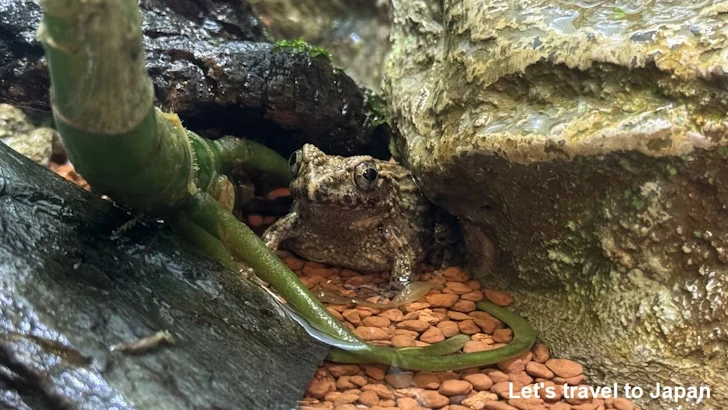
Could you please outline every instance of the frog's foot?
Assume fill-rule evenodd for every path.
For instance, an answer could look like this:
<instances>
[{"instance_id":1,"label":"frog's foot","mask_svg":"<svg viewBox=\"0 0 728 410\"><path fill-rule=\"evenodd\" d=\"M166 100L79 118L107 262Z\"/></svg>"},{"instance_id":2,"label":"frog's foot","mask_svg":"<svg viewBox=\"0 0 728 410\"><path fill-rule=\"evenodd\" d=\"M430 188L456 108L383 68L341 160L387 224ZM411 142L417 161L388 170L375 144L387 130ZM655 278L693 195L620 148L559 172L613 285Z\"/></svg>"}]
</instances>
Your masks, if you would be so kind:
<instances>
[{"instance_id":1,"label":"frog's foot","mask_svg":"<svg viewBox=\"0 0 728 410\"><path fill-rule=\"evenodd\" d=\"M298 219L298 215L294 212L293 212L278 220L265 230L261 238L266 245L267 248L273 251L277 251L280 247L280 244L285 240L294 236Z\"/></svg>"}]
</instances>

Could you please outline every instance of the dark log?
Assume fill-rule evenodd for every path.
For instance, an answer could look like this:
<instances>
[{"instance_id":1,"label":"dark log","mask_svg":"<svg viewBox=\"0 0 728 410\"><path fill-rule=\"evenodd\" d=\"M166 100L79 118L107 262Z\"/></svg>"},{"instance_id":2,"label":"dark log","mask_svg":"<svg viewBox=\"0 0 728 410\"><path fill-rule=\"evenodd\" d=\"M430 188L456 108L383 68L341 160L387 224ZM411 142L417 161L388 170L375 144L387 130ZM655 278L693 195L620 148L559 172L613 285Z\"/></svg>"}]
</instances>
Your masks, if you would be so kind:
<instances>
[{"instance_id":1,"label":"dark log","mask_svg":"<svg viewBox=\"0 0 728 410\"><path fill-rule=\"evenodd\" d=\"M257 287L181 242L159 222L138 223L122 230L131 217L126 212L66 181L0 144L0 408L66 409L77 408L203 409L208 408L293 409L329 348L312 339ZM110 350L111 346L151 335L165 329L175 337L175 344L160 347L145 354L132 355Z\"/></svg>"},{"instance_id":2,"label":"dark log","mask_svg":"<svg viewBox=\"0 0 728 410\"><path fill-rule=\"evenodd\" d=\"M262 26L245 0L142 0L144 42L150 76L154 82L157 104L180 115L188 128L213 137L227 134L246 137L262 142L286 155L309 141L328 153L341 155L370 154L380 158L388 158L388 125L380 124L382 113L367 102L364 93L350 77L333 67L328 58L290 48L280 49L265 41ZM49 81L42 50L35 35L42 14L38 3L22 0L0 0L0 101L38 110L49 111L48 89Z\"/></svg>"}]
</instances>

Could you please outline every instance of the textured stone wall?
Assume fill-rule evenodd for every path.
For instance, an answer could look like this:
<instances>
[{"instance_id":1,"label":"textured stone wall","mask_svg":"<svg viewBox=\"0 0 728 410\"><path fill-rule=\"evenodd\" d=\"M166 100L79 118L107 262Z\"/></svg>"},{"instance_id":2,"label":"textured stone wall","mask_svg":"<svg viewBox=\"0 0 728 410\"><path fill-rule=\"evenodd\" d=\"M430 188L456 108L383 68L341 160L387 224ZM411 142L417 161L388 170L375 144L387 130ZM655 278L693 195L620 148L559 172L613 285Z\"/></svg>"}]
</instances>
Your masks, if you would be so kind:
<instances>
[{"instance_id":1,"label":"textured stone wall","mask_svg":"<svg viewBox=\"0 0 728 410\"><path fill-rule=\"evenodd\" d=\"M686 408L728 408L727 303L728 190L726 121L728 54L728 2L634 2L626 3L455 0L440 2L393 1L392 46L385 81L393 123L400 135L395 144L398 157L411 168L429 198L460 218L467 234L471 266L487 281L508 289L516 296L516 308L538 328L541 337L560 354L585 363L593 383L630 383L648 387L659 383L712 386L713 398L709 404L680 403ZM666 409L675 404L643 400L644 409Z\"/></svg>"}]
</instances>

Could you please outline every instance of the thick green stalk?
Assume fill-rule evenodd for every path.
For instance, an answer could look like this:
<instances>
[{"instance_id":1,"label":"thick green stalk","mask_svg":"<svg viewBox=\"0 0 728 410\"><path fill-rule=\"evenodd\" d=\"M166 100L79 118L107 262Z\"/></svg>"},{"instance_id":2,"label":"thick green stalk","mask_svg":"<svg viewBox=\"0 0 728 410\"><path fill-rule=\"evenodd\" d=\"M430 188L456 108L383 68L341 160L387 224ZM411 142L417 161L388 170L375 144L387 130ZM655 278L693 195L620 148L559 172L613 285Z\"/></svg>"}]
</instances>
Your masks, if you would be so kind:
<instances>
[{"instance_id":1,"label":"thick green stalk","mask_svg":"<svg viewBox=\"0 0 728 410\"><path fill-rule=\"evenodd\" d=\"M219 157L222 165L221 172L228 175L236 168L243 166L265 172L276 177L281 182L287 185L292 181L293 177L287 160L271 149L261 144L245 139L226 136L218 140L210 141L210 143L219 153Z\"/></svg>"},{"instance_id":2,"label":"thick green stalk","mask_svg":"<svg viewBox=\"0 0 728 410\"><path fill-rule=\"evenodd\" d=\"M195 248L207 254L232 271L237 271L238 267L236 262L224 246L221 241L193 222L188 219L182 212L171 219L170 224L174 232L180 236L187 242L195 246Z\"/></svg>"},{"instance_id":3,"label":"thick green stalk","mask_svg":"<svg viewBox=\"0 0 728 410\"><path fill-rule=\"evenodd\" d=\"M184 131L165 120L153 105L153 87L145 69L145 56L142 44L141 16L135 0L100 1L42 0L44 15L38 33L46 52L51 74L51 98L55 120L72 162L94 189L136 209L158 214L187 200L194 193L191 150Z\"/></svg>"}]
</instances>

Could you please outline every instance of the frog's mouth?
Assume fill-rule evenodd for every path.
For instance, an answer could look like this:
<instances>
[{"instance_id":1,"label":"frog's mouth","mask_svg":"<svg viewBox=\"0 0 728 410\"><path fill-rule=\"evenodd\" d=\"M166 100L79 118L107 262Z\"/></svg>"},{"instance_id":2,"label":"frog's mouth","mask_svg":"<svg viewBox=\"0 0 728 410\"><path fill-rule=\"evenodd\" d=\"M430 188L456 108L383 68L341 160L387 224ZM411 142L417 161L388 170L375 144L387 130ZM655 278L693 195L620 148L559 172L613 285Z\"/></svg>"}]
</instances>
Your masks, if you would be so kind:
<instances>
[{"instance_id":1,"label":"frog's mouth","mask_svg":"<svg viewBox=\"0 0 728 410\"><path fill-rule=\"evenodd\" d=\"M356 210L375 209L378 203L377 198L353 194L344 194L340 196L334 196L328 195L321 190L310 191L301 186L295 186L290 188L291 196L294 201L305 202L307 207L328 208L336 208L348 210Z\"/></svg>"}]
</instances>

